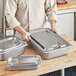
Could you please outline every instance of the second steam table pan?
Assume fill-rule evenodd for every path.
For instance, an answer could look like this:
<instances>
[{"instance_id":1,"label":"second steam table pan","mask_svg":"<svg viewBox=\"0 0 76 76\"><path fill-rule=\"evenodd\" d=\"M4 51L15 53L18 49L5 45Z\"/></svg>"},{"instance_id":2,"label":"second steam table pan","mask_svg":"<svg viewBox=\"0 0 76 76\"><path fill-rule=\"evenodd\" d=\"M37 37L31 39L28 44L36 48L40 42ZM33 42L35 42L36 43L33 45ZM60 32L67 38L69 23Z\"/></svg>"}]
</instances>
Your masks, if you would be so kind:
<instances>
[{"instance_id":1,"label":"second steam table pan","mask_svg":"<svg viewBox=\"0 0 76 76\"><path fill-rule=\"evenodd\" d=\"M33 48L37 50L38 53L46 59L55 58L53 57L61 56L67 54L68 54L69 50L69 46L71 46L71 44L66 41L58 35L55 33L50 30L52 29L46 28L39 28L41 29L37 29L30 31L30 33L31 41L29 43Z\"/></svg>"}]
</instances>

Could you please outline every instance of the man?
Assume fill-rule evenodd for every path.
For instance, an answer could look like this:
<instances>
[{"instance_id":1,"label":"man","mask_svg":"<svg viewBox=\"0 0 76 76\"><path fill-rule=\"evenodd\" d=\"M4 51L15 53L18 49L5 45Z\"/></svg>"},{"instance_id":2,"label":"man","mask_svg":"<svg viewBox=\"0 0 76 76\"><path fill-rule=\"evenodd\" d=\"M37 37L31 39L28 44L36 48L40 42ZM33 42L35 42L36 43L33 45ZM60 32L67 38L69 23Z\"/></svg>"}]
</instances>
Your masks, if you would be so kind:
<instances>
[{"instance_id":1,"label":"man","mask_svg":"<svg viewBox=\"0 0 76 76\"><path fill-rule=\"evenodd\" d=\"M30 41L31 38L30 37L28 33L26 32L28 31L39 28L45 27L46 23L46 15L48 18L49 23L50 21L51 30L57 33L58 33L55 27L56 19L56 10L57 12L56 0L7 0L6 3L6 8L5 13L8 23L9 24L11 29L13 29L17 31L16 34L16 36L20 38L21 38L21 36L24 41L27 40L25 41Z\"/></svg>"}]
</instances>

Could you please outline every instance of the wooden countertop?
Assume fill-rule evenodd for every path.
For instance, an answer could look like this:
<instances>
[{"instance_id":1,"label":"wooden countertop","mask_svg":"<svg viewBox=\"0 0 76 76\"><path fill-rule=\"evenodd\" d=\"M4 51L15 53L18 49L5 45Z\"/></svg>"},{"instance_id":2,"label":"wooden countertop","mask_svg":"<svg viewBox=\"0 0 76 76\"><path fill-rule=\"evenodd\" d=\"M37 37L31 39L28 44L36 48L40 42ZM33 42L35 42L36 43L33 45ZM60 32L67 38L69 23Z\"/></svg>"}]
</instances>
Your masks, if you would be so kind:
<instances>
[{"instance_id":1,"label":"wooden countertop","mask_svg":"<svg viewBox=\"0 0 76 76\"><path fill-rule=\"evenodd\" d=\"M71 9L76 8L76 0L67 0L68 2L68 4L60 5L58 5L58 11L61 10Z\"/></svg>"},{"instance_id":2,"label":"wooden countertop","mask_svg":"<svg viewBox=\"0 0 76 76\"><path fill-rule=\"evenodd\" d=\"M6 61L0 61L0 76L35 76L50 72L58 70L64 68L70 67L76 65L76 42L71 39L67 36L66 35L62 35L63 38L72 44L72 48L71 46L69 54L59 57L48 60L44 60L42 57L42 63L40 67L41 68L36 70L32 70L18 71L9 71L9 70L6 65ZM38 55L38 54L34 49L29 46L28 46L25 51L24 55Z\"/></svg>"}]
</instances>

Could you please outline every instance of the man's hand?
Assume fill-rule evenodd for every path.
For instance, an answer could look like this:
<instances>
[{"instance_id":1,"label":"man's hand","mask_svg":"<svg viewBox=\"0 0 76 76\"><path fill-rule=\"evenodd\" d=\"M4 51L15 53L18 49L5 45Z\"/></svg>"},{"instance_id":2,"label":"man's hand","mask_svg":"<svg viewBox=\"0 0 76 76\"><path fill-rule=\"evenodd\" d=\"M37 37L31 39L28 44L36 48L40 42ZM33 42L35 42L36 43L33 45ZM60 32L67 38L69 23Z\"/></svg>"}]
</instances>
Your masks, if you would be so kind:
<instances>
[{"instance_id":1,"label":"man's hand","mask_svg":"<svg viewBox=\"0 0 76 76\"><path fill-rule=\"evenodd\" d=\"M51 28L51 30L57 34L59 34L58 30L55 28Z\"/></svg>"},{"instance_id":2,"label":"man's hand","mask_svg":"<svg viewBox=\"0 0 76 76\"><path fill-rule=\"evenodd\" d=\"M57 34L59 34L58 30L55 28L56 21L55 20L51 20L50 22L51 28L51 30Z\"/></svg>"},{"instance_id":3,"label":"man's hand","mask_svg":"<svg viewBox=\"0 0 76 76\"><path fill-rule=\"evenodd\" d=\"M22 35L23 41L25 41L29 42L31 39L28 33L19 25L14 28L14 29L20 33Z\"/></svg>"},{"instance_id":4,"label":"man's hand","mask_svg":"<svg viewBox=\"0 0 76 76\"><path fill-rule=\"evenodd\" d=\"M25 41L29 42L31 39L28 33L26 32L22 34L23 41Z\"/></svg>"}]
</instances>

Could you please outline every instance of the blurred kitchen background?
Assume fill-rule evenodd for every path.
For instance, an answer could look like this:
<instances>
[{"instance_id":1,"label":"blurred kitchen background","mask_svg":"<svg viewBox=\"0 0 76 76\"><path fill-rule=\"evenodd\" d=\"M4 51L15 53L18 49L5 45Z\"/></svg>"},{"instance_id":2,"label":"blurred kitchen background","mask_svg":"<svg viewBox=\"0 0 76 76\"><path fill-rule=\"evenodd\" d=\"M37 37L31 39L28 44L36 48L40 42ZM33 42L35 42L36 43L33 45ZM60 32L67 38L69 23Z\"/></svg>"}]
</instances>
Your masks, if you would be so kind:
<instances>
[{"instance_id":1,"label":"blurred kitchen background","mask_svg":"<svg viewBox=\"0 0 76 76\"><path fill-rule=\"evenodd\" d=\"M75 30L76 26L75 24L76 24L75 20L76 18L76 0L67 0L67 3L66 0L57 0L58 6L57 10L58 8L57 15L58 15L57 20L56 26L60 33L60 35L63 34L65 34L72 38L74 40L75 39L76 41L76 34ZM3 18L2 17L3 11L2 13L3 9L3 0L0 0L0 39L2 36L2 25L3 27L2 23L3 19L2 21ZM12 36L13 34L13 30L10 29L8 24L6 20L5 25L6 23L6 37ZM48 27L49 27L49 23L47 22Z\"/></svg>"}]
</instances>

